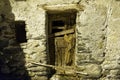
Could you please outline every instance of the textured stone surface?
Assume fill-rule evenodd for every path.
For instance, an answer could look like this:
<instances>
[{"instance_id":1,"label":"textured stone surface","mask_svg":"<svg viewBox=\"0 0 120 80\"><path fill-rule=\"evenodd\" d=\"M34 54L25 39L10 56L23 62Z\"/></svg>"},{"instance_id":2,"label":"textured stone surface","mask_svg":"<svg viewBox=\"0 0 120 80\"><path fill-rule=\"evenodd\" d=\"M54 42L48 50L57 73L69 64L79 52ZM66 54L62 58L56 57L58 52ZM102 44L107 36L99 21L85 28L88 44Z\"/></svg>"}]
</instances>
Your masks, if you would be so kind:
<instances>
[{"instance_id":1,"label":"textured stone surface","mask_svg":"<svg viewBox=\"0 0 120 80\"><path fill-rule=\"evenodd\" d=\"M88 74L87 77L99 78L101 75L102 68L98 65L96 64L84 64L84 68L85 68L83 71L83 72Z\"/></svg>"},{"instance_id":2,"label":"textured stone surface","mask_svg":"<svg viewBox=\"0 0 120 80\"><path fill-rule=\"evenodd\" d=\"M118 0L51 0L28 0L24 1L6 0L0 0L0 77L4 74L3 80L11 80L11 78L13 78L12 80L18 80L22 77L22 80L28 79L29 78L25 76L31 76L31 80L47 80L47 75L49 72L46 67L40 66L33 64L30 63L33 62L39 62L45 64L48 62L48 52L46 43L47 43L46 29L47 21L47 15L46 10L43 9L43 6L54 6L66 5L66 7L70 4L76 4L80 6L84 6L83 10L77 12L76 21L76 44L75 65L78 66L84 66L85 70L81 71L90 74L87 76L82 76L84 77L80 79L82 80L97 80L95 79L104 80L119 80L120 70L120 38L119 33L120 35L120 27L119 29L120 23L120 1ZM18 43L15 38L15 27L13 23L15 21L25 21L26 26L25 27L27 39L27 42L23 43ZM54 80L55 75L50 79ZM64 7L61 8L57 10L60 10ZM59 80L59 76L57 79ZM10 76L7 75L10 74ZM69 8L64 8L67 9Z\"/></svg>"}]
</instances>

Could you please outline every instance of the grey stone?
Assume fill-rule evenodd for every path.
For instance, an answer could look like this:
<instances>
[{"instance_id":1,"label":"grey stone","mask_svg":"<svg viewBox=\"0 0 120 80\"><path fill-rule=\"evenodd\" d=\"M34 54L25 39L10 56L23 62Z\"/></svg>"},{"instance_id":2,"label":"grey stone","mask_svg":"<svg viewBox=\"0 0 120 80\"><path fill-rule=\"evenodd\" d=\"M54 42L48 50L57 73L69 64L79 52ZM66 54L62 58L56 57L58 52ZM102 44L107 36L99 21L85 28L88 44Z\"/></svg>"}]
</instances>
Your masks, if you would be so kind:
<instances>
[{"instance_id":1,"label":"grey stone","mask_svg":"<svg viewBox=\"0 0 120 80\"><path fill-rule=\"evenodd\" d=\"M7 65L3 65L1 68L1 72L4 74L9 74L10 73L10 69Z\"/></svg>"},{"instance_id":2,"label":"grey stone","mask_svg":"<svg viewBox=\"0 0 120 80\"><path fill-rule=\"evenodd\" d=\"M22 76L25 75L25 70L24 69L22 70L17 70L13 73L16 75Z\"/></svg>"},{"instance_id":3,"label":"grey stone","mask_svg":"<svg viewBox=\"0 0 120 80\"><path fill-rule=\"evenodd\" d=\"M102 73L101 74L102 70L102 67L96 64L95 64L87 63L89 64L85 64L83 65L84 69L82 71L83 73L87 73L87 74L86 78L87 77L99 78L100 77Z\"/></svg>"},{"instance_id":4,"label":"grey stone","mask_svg":"<svg viewBox=\"0 0 120 80\"><path fill-rule=\"evenodd\" d=\"M23 50L18 46L11 46L4 48L3 52L6 54L17 54L21 52Z\"/></svg>"},{"instance_id":5,"label":"grey stone","mask_svg":"<svg viewBox=\"0 0 120 80\"><path fill-rule=\"evenodd\" d=\"M8 39L0 39L0 50L1 50L5 47L7 47L9 42L8 43Z\"/></svg>"},{"instance_id":6,"label":"grey stone","mask_svg":"<svg viewBox=\"0 0 120 80\"><path fill-rule=\"evenodd\" d=\"M33 67L26 69L33 72L41 72L46 71L46 68L44 67L39 67L41 66L35 67L33 65Z\"/></svg>"},{"instance_id":7,"label":"grey stone","mask_svg":"<svg viewBox=\"0 0 120 80\"><path fill-rule=\"evenodd\" d=\"M81 76L80 74L80 77L84 77L80 80L119 80L120 78L119 79L120 71L119 73L120 65L120 58L119 60L120 54L120 27L119 29L120 23L120 17L119 19L120 13L120 4L119 0L51 0L28 0L24 1L4 0L0 0L0 16L1 14L5 15L5 19L3 22L2 17L1 15L0 18L0 65L2 65L1 69L0 69L2 73L7 74L8 74L12 71L14 75L14 71L21 78L24 73L24 69L25 69L24 65L26 65L26 68L29 69L28 73L31 72L30 77L31 75L31 80L47 80L46 76L47 72L42 68L37 68L40 66L36 65L29 65L31 60L32 61L44 63L47 63L49 54L46 43L48 44L47 41L47 27L49 20L47 20L47 14L49 13L49 10L44 9L43 6L50 6L48 9L51 7L54 8L55 6L59 6L55 12L59 11L65 8L60 5L64 5L69 7L64 9L71 9L70 5L77 5L77 7L79 7L83 6L83 10L79 10L77 11L76 20L76 26L75 30L76 34L76 40L75 61L75 66L83 66L82 72L88 73L88 76L83 75ZM15 28L14 24L11 22L17 21L21 21L25 21L25 24L26 22L25 28L27 35L26 34L28 41L24 44L20 44L22 43L17 44L15 40L15 31L14 33ZM55 73L51 79L53 78L53 80L57 79L59 80L59 78ZM55 13L53 12L55 11L50 11L51 12ZM3 64L7 64L8 65L3 65ZM21 70L23 67L23 71ZM73 9L74 6L71 8Z\"/></svg>"},{"instance_id":8,"label":"grey stone","mask_svg":"<svg viewBox=\"0 0 120 80\"><path fill-rule=\"evenodd\" d=\"M47 80L49 79L45 76L35 76L30 79L34 80Z\"/></svg>"},{"instance_id":9,"label":"grey stone","mask_svg":"<svg viewBox=\"0 0 120 80\"><path fill-rule=\"evenodd\" d=\"M15 45L16 44L16 40L14 39L10 39L9 41L9 45Z\"/></svg>"}]
</instances>

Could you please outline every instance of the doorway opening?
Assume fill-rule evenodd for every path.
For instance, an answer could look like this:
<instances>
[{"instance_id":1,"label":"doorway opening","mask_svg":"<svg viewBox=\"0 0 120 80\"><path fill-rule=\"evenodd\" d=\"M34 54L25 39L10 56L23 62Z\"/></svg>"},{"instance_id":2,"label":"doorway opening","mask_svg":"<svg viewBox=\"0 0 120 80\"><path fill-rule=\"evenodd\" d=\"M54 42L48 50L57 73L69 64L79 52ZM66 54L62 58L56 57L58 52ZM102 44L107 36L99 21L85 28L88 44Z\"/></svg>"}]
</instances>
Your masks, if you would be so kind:
<instances>
[{"instance_id":1,"label":"doorway opening","mask_svg":"<svg viewBox=\"0 0 120 80\"><path fill-rule=\"evenodd\" d=\"M15 33L16 39L16 41L20 43L22 43L27 42L26 35L25 25L26 27L25 22L26 21L15 21L15 31L16 35Z\"/></svg>"},{"instance_id":2,"label":"doorway opening","mask_svg":"<svg viewBox=\"0 0 120 80\"><path fill-rule=\"evenodd\" d=\"M52 65L60 67L69 66L69 67L74 65L75 61L74 62L75 58L75 45L76 41L75 36L76 18L76 13L78 12L74 11L68 11L64 12L48 12L48 43L49 59L49 64ZM53 69L49 70L51 71L51 75L58 73L61 73L57 70Z\"/></svg>"}]
</instances>

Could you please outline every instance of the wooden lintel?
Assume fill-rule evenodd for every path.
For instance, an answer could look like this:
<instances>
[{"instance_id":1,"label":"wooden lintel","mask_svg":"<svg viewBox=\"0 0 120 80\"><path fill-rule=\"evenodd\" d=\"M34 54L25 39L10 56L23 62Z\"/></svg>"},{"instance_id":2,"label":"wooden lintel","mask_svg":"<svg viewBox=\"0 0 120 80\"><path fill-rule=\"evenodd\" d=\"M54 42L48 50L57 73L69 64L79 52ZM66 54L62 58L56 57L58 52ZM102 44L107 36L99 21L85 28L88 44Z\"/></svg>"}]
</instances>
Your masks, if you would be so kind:
<instances>
[{"instance_id":1,"label":"wooden lintel","mask_svg":"<svg viewBox=\"0 0 120 80\"><path fill-rule=\"evenodd\" d=\"M79 10L83 11L84 10L84 6L79 4L59 4L55 5L41 5L43 6L39 5L37 6L40 7L49 12L54 11L54 12L57 11L65 11L72 10L81 11Z\"/></svg>"}]
</instances>

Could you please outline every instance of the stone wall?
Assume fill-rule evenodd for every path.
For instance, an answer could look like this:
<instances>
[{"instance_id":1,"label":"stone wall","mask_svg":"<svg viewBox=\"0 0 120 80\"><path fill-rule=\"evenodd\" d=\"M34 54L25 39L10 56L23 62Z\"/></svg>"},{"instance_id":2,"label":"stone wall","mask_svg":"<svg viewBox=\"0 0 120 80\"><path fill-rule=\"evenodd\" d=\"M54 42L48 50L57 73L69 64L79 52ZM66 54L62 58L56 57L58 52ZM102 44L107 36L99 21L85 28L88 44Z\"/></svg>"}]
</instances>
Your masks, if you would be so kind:
<instances>
[{"instance_id":1,"label":"stone wall","mask_svg":"<svg viewBox=\"0 0 120 80\"><path fill-rule=\"evenodd\" d=\"M47 10L42 7L45 6L49 6L64 5L77 4L77 8L81 7L82 5L83 9L78 9L76 21L76 45L75 60L75 64L78 68L78 71L85 73L87 73L87 75L83 75L79 74L78 76L80 76L80 80L85 80L89 79L94 80L94 79L103 80L114 80L119 79L120 70L119 67L119 62L120 58L119 53L119 41L120 35L119 37L120 13L120 1L118 0L51 0L28 0L24 1L7 0L1 0L0 3L0 76L6 76L8 77L3 77L3 79L8 80L10 80L10 78L14 78L11 80L16 80L16 78L19 80L24 77L24 78L28 80L29 76L32 80L47 80L48 78L49 72L47 67L40 66L30 63L35 62L45 64L49 61L48 57L47 42L47 34L46 30L47 26ZM26 35L27 37L27 42L23 43L18 43L15 38L15 30L14 21L25 21L26 24L25 29L27 33ZM58 10L63 8L63 10L68 8L60 7L62 8L58 7ZM74 7L75 6L70 7L70 5L68 9L73 9ZM79 69L79 67L81 68L82 66L83 70ZM51 9L54 7L50 8Z\"/></svg>"},{"instance_id":2,"label":"stone wall","mask_svg":"<svg viewBox=\"0 0 120 80\"><path fill-rule=\"evenodd\" d=\"M15 80L28 79L29 77L28 78L28 73L25 66L25 56L22 48L21 48L20 44L16 42L15 31L14 21L15 17L13 13L12 12L12 8L10 2L7 0L0 0L0 79L3 80Z\"/></svg>"}]
</instances>

